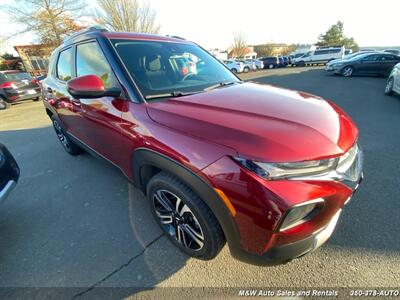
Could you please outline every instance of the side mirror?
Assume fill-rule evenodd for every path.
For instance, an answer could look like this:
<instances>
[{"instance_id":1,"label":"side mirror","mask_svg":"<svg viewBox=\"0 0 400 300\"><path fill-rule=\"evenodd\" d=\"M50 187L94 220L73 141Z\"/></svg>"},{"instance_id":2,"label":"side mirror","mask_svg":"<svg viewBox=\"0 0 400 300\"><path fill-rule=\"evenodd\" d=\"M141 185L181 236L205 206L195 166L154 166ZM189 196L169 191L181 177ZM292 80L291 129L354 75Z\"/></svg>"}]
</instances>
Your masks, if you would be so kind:
<instances>
[{"instance_id":1,"label":"side mirror","mask_svg":"<svg viewBox=\"0 0 400 300\"><path fill-rule=\"evenodd\" d=\"M78 99L83 98L90 98L111 97L119 97L121 93L121 89L119 88L105 89L102 80L98 76L94 75L85 75L72 79L67 82L67 89L70 94L74 97Z\"/></svg>"}]
</instances>

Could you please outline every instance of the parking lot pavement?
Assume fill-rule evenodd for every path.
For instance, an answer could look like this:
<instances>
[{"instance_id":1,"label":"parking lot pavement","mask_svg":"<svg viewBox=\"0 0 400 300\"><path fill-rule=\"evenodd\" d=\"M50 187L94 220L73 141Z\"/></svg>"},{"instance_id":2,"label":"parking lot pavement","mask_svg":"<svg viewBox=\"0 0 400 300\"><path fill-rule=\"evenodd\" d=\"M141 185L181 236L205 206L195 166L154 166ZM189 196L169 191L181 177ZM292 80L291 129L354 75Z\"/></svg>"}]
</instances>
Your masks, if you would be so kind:
<instances>
[{"instance_id":1,"label":"parking lot pavement","mask_svg":"<svg viewBox=\"0 0 400 300\"><path fill-rule=\"evenodd\" d=\"M161 233L151 216L144 196L129 184L116 168L87 154L73 157L65 153L59 144L47 118L41 103L24 103L0 112L0 139L15 155L21 167L20 182L5 203L0 204L0 287L77 287L69 294L89 295L101 287L137 287L148 289L155 287L299 287L398 287L400 283L399 187L400 153L400 97L389 97L382 95L386 79L361 77L347 78L327 75L321 68L288 68L245 74L242 78L309 92L328 98L346 110L359 126L361 144L365 152L365 179L361 187L344 211L334 234L327 244L313 253L285 265L273 267L258 267L239 262L231 258L226 246L216 259L207 262L190 259L175 249Z\"/></svg>"}]
</instances>

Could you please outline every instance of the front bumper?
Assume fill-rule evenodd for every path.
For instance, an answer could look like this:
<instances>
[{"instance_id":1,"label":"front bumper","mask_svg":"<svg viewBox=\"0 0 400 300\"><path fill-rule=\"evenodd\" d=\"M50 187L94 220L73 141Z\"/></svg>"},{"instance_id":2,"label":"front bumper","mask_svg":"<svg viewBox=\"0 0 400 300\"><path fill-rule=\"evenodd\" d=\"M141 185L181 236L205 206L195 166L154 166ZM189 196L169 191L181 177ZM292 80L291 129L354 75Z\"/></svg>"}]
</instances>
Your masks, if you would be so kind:
<instances>
[{"instance_id":1,"label":"front bumper","mask_svg":"<svg viewBox=\"0 0 400 300\"><path fill-rule=\"evenodd\" d=\"M241 248L230 248L232 256L233 256L237 259L250 264L268 266L283 264L312 252L324 244L332 234L336 226L342 210L339 210L329 222L326 226L304 239L287 244L271 248L270 250L262 255L256 255L245 251Z\"/></svg>"}]
</instances>

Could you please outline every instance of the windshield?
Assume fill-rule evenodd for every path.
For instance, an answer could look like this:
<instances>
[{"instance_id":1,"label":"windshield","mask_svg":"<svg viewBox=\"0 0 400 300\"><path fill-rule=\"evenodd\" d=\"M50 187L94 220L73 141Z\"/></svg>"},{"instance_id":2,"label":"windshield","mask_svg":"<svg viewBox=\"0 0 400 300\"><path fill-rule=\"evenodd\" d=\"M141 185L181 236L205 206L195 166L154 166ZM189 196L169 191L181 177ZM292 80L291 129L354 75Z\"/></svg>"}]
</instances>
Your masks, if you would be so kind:
<instances>
[{"instance_id":1,"label":"windshield","mask_svg":"<svg viewBox=\"0 0 400 300\"><path fill-rule=\"evenodd\" d=\"M17 72L13 73L3 73L4 78L8 81L14 81L27 80L31 80L32 78L29 73L21 72Z\"/></svg>"},{"instance_id":2,"label":"windshield","mask_svg":"<svg viewBox=\"0 0 400 300\"><path fill-rule=\"evenodd\" d=\"M226 67L198 46L191 44L170 42L154 41L112 40L114 46L130 74L135 81L144 97L148 99L158 98L157 95L164 97L169 94L174 95L184 95L203 91L212 86L223 83L234 82L241 82Z\"/></svg>"}]
</instances>

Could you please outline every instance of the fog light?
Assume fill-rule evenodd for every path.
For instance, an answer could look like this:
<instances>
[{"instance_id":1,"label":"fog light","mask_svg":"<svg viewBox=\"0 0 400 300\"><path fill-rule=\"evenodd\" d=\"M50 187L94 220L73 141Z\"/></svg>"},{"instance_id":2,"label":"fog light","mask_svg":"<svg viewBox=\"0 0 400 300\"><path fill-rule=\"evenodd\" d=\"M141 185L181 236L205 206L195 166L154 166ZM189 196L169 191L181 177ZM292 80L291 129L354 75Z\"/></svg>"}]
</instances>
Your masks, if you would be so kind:
<instances>
[{"instance_id":1,"label":"fog light","mask_svg":"<svg viewBox=\"0 0 400 300\"><path fill-rule=\"evenodd\" d=\"M280 226L280 231L283 231L292 228L301 224L309 220L322 208L324 201L321 197L295 206L289 210Z\"/></svg>"}]
</instances>

